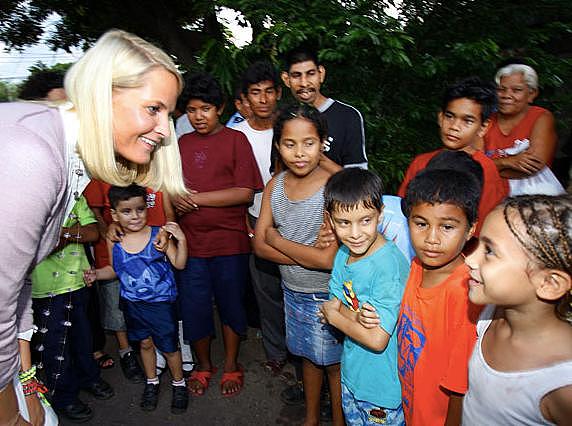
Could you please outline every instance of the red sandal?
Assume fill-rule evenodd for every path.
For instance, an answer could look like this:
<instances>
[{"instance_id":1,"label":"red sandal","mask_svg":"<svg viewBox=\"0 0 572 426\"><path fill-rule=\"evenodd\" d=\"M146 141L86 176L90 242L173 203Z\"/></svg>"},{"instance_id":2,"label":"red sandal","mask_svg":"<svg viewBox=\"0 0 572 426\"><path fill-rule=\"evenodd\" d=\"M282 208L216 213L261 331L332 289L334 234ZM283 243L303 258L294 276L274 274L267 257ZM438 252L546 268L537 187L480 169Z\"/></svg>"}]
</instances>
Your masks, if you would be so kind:
<instances>
[{"instance_id":1,"label":"red sandal","mask_svg":"<svg viewBox=\"0 0 572 426\"><path fill-rule=\"evenodd\" d=\"M221 393L223 397L231 397L235 396L241 392L244 382L244 371L243 367L239 365L238 370L231 372L224 372L221 379L220 386ZM235 392L227 393L223 393L223 389L224 385L229 382L234 382L238 384L238 388Z\"/></svg>"},{"instance_id":2,"label":"red sandal","mask_svg":"<svg viewBox=\"0 0 572 426\"><path fill-rule=\"evenodd\" d=\"M203 396L208 388L210 380L212 377L212 375L216 373L216 368L214 367L210 370L200 371L197 369L193 370L189 378L187 383L187 387L192 396ZM199 393L191 388L190 384L192 380L199 382L202 386L203 393Z\"/></svg>"}]
</instances>

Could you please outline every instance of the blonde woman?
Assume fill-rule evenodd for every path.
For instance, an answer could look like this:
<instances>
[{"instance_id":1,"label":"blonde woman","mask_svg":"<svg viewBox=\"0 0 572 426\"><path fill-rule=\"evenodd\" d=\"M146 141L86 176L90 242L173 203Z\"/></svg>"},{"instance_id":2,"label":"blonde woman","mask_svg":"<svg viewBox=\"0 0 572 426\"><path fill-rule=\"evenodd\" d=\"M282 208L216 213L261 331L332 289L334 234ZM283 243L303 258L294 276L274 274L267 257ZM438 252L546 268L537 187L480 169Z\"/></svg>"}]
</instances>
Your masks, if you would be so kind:
<instances>
[{"instance_id":1,"label":"blonde woman","mask_svg":"<svg viewBox=\"0 0 572 426\"><path fill-rule=\"evenodd\" d=\"M176 99L182 88L182 80L171 58L161 50L136 36L119 30L113 30L104 34L69 71L65 80L65 88L70 102L55 108L29 103L0 104L0 184L2 188L0 239L0 424L28 424L20 415L11 381L19 366L16 330L29 329L30 315L16 316L17 300L27 272L55 248L63 219L69 214L76 200L92 177L117 185L126 185L133 182L175 195L185 193L177 143L170 114L175 108ZM82 238L72 233L67 238ZM39 419L30 419L36 425Z\"/></svg>"}]
</instances>

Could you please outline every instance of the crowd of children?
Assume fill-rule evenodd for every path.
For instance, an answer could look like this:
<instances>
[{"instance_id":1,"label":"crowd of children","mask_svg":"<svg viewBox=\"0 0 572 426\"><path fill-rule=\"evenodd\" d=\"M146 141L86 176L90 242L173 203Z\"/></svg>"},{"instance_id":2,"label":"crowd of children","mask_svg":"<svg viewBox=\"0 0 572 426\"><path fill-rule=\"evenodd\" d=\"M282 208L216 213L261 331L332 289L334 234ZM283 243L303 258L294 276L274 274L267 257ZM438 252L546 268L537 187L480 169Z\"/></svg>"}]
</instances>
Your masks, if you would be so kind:
<instances>
[{"instance_id":1,"label":"crowd of children","mask_svg":"<svg viewBox=\"0 0 572 426\"><path fill-rule=\"evenodd\" d=\"M111 398L115 391L101 378L93 356L85 286L98 285L104 328L116 334L122 371L133 383L144 383L140 406L147 411L156 409L159 389L157 351L165 358L172 378L172 413L184 413L190 396L204 395L216 370L210 349L215 330L213 301L220 317L225 351L220 393L227 398L238 394L246 383L239 357L240 342L248 327L246 293L253 288L258 302L267 370L279 373L289 356L300 367L306 425L319 425L321 398L329 396L333 425L408 425L569 424L572 413L572 196L528 195L511 199L495 163L479 149L497 105L495 87L474 77L447 87L438 116L442 148L416 157L407 170L397 197L384 194L381 179L369 170L363 149L363 125L360 112L319 93L326 72L314 55L298 53L291 56L281 77L299 102L276 111L281 89L277 71L268 62L255 63L246 71L235 104L240 108L226 127L219 121L225 106L221 85L208 73L190 76L177 104L194 130L178 138L187 195L173 198L137 185L119 187L93 181L76 203L61 232L60 245L31 274L34 319L38 330L32 346L44 371L49 398L57 413L74 422L90 420L93 411L77 398L81 387L101 399ZM197 365L187 378L184 374L178 323L182 320L182 339L192 345ZM95 267L90 267L84 246L95 242ZM343 129L343 116L352 117L351 128ZM347 143L338 135L358 134Z\"/></svg>"}]
</instances>

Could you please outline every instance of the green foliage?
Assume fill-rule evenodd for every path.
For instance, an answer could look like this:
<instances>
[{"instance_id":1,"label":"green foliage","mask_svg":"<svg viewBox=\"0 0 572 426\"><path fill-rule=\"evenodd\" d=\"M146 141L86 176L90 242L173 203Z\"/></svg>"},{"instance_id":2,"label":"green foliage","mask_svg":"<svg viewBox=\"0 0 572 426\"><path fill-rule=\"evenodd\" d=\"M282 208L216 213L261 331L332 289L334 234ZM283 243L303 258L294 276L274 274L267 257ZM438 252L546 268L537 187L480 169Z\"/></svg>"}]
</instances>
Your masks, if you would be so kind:
<instances>
[{"instance_id":1,"label":"green foliage","mask_svg":"<svg viewBox=\"0 0 572 426\"><path fill-rule=\"evenodd\" d=\"M0 102L6 102L15 100L17 96L18 91L18 87L16 84L3 81L0 81Z\"/></svg>"},{"instance_id":2,"label":"green foliage","mask_svg":"<svg viewBox=\"0 0 572 426\"><path fill-rule=\"evenodd\" d=\"M555 112L560 132L568 132L567 125L572 124L572 8L569 0L447 0L368 1L362 0L275 0L268 2L257 0L180 0L162 3L150 0L101 1L37 0L16 1L10 0L0 6L0 39L17 48L38 40L43 19L54 11L63 17L50 39L52 46L65 48L82 43L89 44L106 29L116 27L137 33L157 43L176 56L183 69L209 71L216 75L229 95L247 64L256 59L269 58L279 67L281 55L302 43L314 45L328 72L323 93L354 105L362 112L366 123L367 150L371 167L381 174L389 191L395 191L412 156L439 146L436 118L442 92L447 85L463 77L474 75L491 80L499 62L511 57L522 57L538 70L541 82L541 93L537 102ZM228 35L216 21L214 11L223 6L242 12L241 25L251 24L254 41L240 50L228 42ZM399 6L399 21L387 15L386 7ZM141 33L141 24L145 23L145 33Z\"/></svg>"}]
</instances>

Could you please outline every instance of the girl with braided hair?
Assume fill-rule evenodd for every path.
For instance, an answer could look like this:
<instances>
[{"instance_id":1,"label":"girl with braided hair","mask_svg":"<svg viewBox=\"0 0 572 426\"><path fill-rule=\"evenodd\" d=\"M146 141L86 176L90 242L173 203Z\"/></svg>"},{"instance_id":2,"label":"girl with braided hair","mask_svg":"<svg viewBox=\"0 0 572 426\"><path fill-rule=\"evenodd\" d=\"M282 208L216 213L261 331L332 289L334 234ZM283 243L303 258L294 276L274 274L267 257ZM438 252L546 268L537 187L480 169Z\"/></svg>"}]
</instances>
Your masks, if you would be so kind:
<instances>
[{"instance_id":1,"label":"girl with braided hair","mask_svg":"<svg viewBox=\"0 0 572 426\"><path fill-rule=\"evenodd\" d=\"M528 425L569 424L572 417L572 286L572 195L550 196L539 195L509 198L486 217L480 236L478 249L465 260L471 271L469 297L473 303L489 305L483 310L477 326L478 340L469 364L469 389L463 405L463 425L490 424L515 424Z\"/></svg>"}]
</instances>

